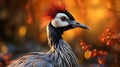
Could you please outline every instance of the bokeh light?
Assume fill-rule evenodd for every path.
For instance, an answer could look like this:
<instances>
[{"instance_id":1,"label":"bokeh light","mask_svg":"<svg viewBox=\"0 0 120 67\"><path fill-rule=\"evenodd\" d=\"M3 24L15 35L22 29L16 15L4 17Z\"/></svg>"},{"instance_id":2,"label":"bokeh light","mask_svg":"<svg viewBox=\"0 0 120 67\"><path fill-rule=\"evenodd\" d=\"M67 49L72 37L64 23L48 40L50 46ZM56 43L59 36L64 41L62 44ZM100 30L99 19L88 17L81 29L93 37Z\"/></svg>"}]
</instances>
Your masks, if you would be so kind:
<instances>
[{"instance_id":1,"label":"bokeh light","mask_svg":"<svg viewBox=\"0 0 120 67\"><path fill-rule=\"evenodd\" d=\"M25 26L21 26L19 29L19 35L20 37L24 37L27 31L27 28Z\"/></svg>"}]
</instances>

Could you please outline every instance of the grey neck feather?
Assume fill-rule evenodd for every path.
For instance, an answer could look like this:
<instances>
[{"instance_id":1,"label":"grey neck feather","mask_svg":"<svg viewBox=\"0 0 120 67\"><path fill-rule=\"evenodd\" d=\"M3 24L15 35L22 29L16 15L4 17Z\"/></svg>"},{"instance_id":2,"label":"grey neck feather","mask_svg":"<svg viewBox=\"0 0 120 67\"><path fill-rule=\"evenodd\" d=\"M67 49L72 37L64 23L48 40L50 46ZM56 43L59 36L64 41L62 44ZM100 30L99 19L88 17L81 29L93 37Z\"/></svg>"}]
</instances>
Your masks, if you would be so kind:
<instances>
[{"instance_id":1,"label":"grey neck feather","mask_svg":"<svg viewBox=\"0 0 120 67\"><path fill-rule=\"evenodd\" d=\"M48 39L50 46L51 44L51 49L48 53L47 56L52 58L50 59L55 61L51 63L53 63L54 66L55 64L55 67L78 67L78 64L75 56L73 52L72 51L71 47L63 40L61 36L63 32L63 31L59 29L60 30L53 28L55 27L50 26L52 25L50 23L47 28Z\"/></svg>"}]
</instances>

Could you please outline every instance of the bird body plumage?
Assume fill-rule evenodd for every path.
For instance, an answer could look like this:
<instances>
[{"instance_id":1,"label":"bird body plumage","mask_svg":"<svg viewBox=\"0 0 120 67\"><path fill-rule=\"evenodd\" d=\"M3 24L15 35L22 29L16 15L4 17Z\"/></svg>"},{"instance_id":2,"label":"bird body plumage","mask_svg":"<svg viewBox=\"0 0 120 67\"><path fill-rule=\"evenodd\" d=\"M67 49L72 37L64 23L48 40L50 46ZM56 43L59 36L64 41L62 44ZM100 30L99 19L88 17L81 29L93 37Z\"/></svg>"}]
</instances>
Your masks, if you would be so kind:
<instances>
[{"instance_id":1,"label":"bird body plumage","mask_svg":"<svg viewBox=\"0 0 120 67\"><path fill-rule=\"evenodd\" d=\"M50 41L49 44L51 44L51 49L47 52L33 52L29 53L22 57L12 62L13 63L8 66L9 67L78 67L78 64L75 56L73 52L72 51L71 47L62 39L61 35L57 35L60 34L62 34L62 30L61 32L56 32L55 28L53 27L52 26L50 23L47 28L48 28L49 31L48 32L52 34L48 34L48 41ZM52 29L54 28L54 30Z\"/></svg>"}]
</instances>

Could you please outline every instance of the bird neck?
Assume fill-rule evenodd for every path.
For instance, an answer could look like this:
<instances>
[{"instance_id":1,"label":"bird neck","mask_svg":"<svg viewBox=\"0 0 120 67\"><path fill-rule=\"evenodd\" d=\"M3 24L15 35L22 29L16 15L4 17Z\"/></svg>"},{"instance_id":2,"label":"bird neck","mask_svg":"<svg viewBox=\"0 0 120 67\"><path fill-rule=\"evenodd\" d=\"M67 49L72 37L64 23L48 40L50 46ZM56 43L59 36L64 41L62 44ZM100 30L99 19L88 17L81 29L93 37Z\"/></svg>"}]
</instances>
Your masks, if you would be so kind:
<instances>
[{"instance_id":1,"label":"bird neck","mask_svg":"<svg viewBox=\"0 0 120 67\"><path fill-rule=\"evenodd\" d=\"M50 46L53 46L58 43L60 39L62 39L63 30L62 29L53 27L51 23L49 25L48 23L47 30L48 41Z\"/></svg>"},{"instance_id":2,"label":"bird neck","mask_svg":"<svg viewBox=\"0 0 120 67\"><path fill-rule=\"evenodd\" d=\"M54 63L58 66L61 67L78 67L77 64L78 64L75 56L73 52L72 51L71 47L63 40L62 36L63 32L69 28L69 27L60 28L56 28L51 25L51 23L47 25L47 31L48 41L51 48L49 52L48 50L47 56L51 57L52 60L54 60L54 62L52 61ZM65 59L64 60L64 61L61 60Z\"/></svg>"}]
</instances>

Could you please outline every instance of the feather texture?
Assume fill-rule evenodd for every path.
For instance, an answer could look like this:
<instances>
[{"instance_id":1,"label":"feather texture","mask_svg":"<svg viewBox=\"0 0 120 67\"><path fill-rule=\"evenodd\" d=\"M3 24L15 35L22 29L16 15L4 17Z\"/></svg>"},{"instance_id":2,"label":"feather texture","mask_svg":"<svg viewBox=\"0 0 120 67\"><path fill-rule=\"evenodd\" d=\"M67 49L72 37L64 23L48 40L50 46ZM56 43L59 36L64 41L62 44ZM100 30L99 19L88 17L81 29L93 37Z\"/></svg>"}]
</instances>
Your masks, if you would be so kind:
<instances>
[{"instance_id":1,"label":"feather texture","mask_svg":"<svg viewBox=\"0 0 120 67\"><path fill-rule=\"evenodd\" d=\"M57 45L58 46L52 47L56 49L53 51L51 50L46 53L39 52L35 52L29 53L26 55L12 62L12 64L7 67L78 67L75 55L74 54L72 51L70 46L62 39L61 39Z\"/></svg>"}]
</instances>

